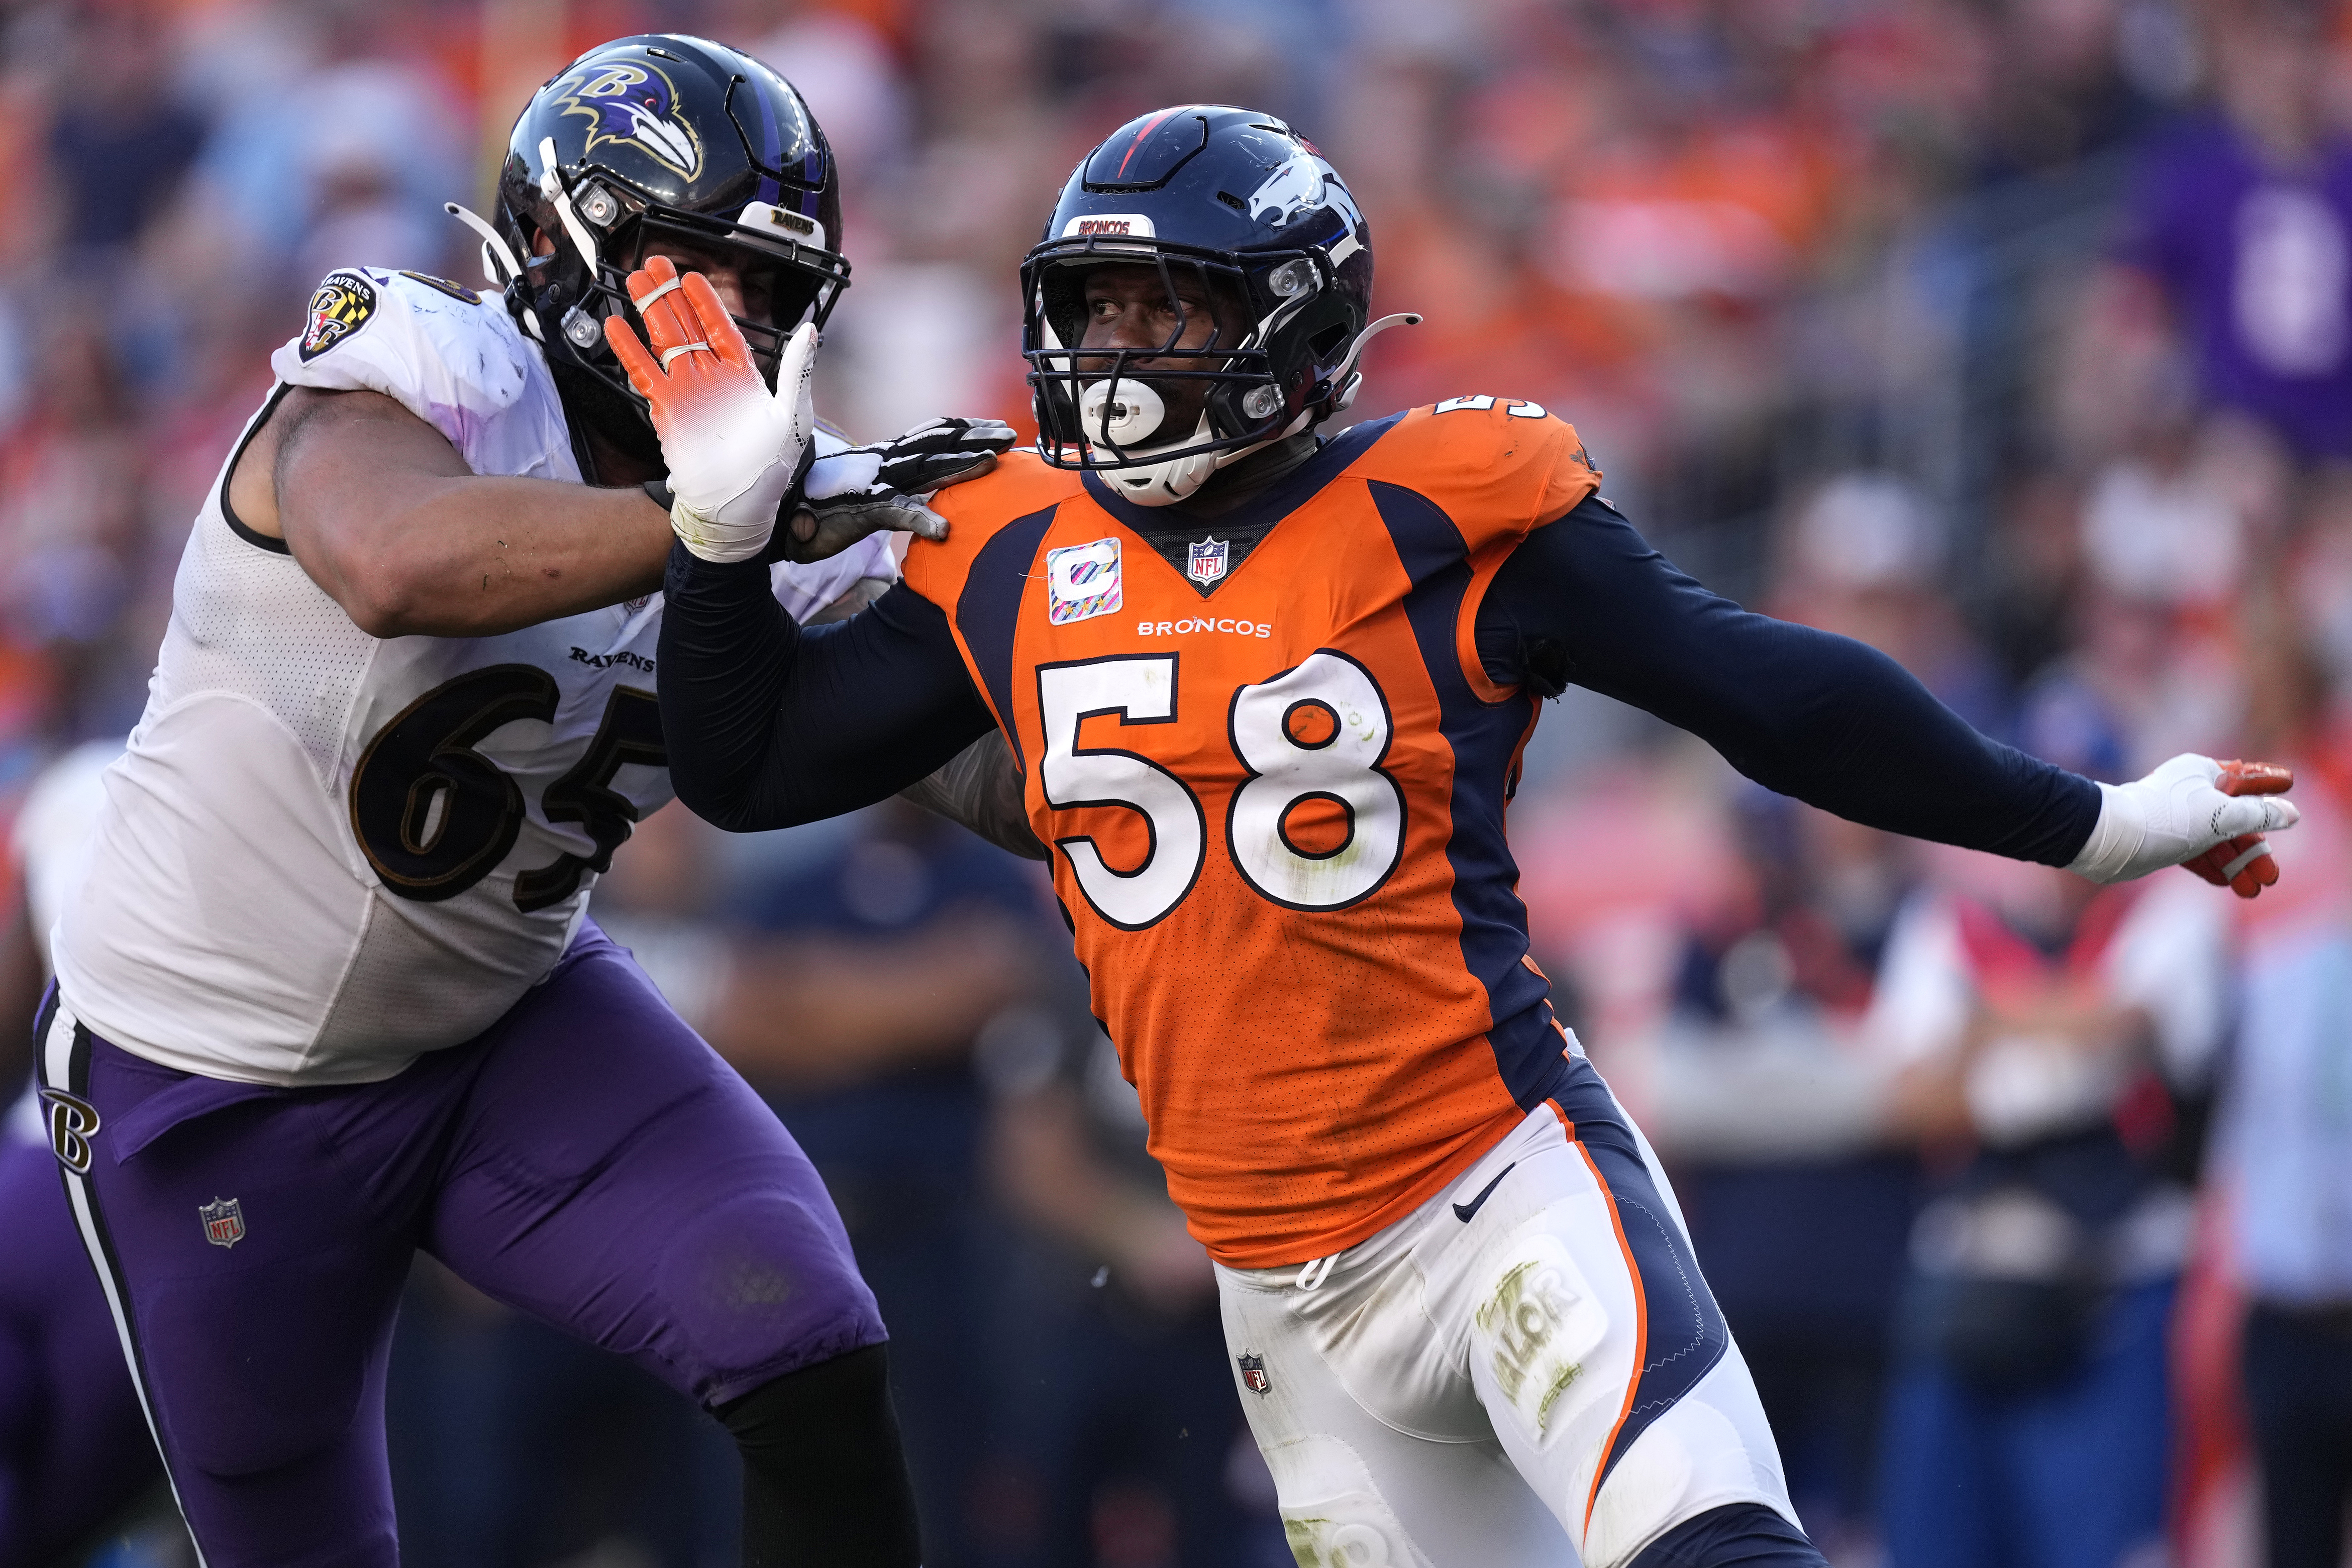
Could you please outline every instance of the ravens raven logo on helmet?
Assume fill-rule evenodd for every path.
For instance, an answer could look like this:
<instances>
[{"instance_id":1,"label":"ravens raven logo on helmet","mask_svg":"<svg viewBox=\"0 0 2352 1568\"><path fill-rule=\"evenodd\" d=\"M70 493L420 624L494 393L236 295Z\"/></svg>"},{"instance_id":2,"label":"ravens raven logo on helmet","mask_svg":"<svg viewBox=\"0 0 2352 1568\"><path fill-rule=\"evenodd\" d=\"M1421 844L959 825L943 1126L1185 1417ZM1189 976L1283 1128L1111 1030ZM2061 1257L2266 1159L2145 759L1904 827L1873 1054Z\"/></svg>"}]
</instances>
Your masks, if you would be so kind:
<instances>
[{"instance_id":1,"label":"ravens raven logo on helmet","mask_svg":"<svg viewBox=\"0 0 2352 1568\"><path fill-rule=\"evenodd\" d=\"M583 148L588 152L609 141L634 145L691 182L700 174L701 147L694 127L675 113L677 97L675 86L658 68L634 62L603 62L577 73L572 81L557 89L556 99L565 112L586 115L594 122Z\"/></svg>"}]
</instances>

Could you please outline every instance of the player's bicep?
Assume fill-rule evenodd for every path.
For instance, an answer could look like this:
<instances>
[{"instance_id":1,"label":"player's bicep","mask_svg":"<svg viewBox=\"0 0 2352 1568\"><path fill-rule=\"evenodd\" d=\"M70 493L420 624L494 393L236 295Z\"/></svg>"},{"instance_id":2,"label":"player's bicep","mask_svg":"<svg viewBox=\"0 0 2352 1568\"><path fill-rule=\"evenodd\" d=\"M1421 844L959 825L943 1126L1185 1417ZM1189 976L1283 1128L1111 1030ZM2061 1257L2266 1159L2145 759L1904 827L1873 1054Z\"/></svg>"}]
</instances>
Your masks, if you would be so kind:
<instances>
[{"instance_id":1,"label":"player's bicep","mask_svg":"<svg viewBox=\"0 0 2352 1568\"><path fill-rule=\"evenodd\" d=\"M267 453L250 448L239 466L238 481L267 458L273 530L239 508L239 519L251 528L282 538L308 571L330 590L382 549L389 537L446 488L448 481L468 477L471 471L446 436L393 399L373 392L330 392L292 388L261 434L273 437ZM233 487L232 500L247 490Z\"/></svg>"},{"instance_id":2,"label":"player's bicep","mask_svg":"<svg viewBox=\"0 0 2352 1568\"><path fill-rule=\"evenodd\" d=\"M1776 625L1707 591L1656 551L1608 502L1591 496L1552 522L1532 531L1501 570L1481 610L1477 638L1482 655L1496 678L1530 684L1544 695L1574 683L1686 726L1738 676L1713 660L1730 643L1751 641L1761 626Z\"/></svg>"},{"instance_id":3,"label":"player's bicep","mask_svg":"<svg viewBox=\"0 0 2352 1568\"><path fill-rule=\"evenodd\" d=\"M1700 585L1655 549L1609 504L1594 496L1530 536L1497 577L1482 619L1480 646L1493 664L1507 652L1518 661L1512 676L1549 695L1570 682L1640 708L1706 739L1748 776L1784 788L1784 758L1836 745L1853 713L1839 695L1906 677L1874 650L1816 631L1753 613Z\"/></svg>"}]
</instances>

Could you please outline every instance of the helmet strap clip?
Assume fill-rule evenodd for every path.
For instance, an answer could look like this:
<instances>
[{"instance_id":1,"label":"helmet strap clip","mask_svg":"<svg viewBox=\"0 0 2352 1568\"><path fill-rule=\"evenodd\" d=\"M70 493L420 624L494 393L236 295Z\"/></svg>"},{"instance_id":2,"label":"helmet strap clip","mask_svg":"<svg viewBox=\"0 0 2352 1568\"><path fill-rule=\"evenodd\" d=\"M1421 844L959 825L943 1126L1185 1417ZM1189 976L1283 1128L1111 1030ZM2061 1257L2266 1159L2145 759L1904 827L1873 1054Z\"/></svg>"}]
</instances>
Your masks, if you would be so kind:
<instances>
[{"instance_id":1,"label":"helmet strap clip","mask_svg":"<svg viewBox=\"0 0 2352 1568\"><path fill-rule=\"evenodd\" d=\"M495 288L509 294L521 328L530 338L544 343L546 339L536 314L516 285L523 277L523 267L505 237L491 225L457 203L446 202L445 210L481 236L481 259L486 278Z\"/></svg>"},{"instance_id":2,"label":"helmet strap clip","mask_svg":"<svg viewBox=\"0 0 2352 1568\"><path fill-rule=\"evenodd\" d=\"M585 351L593 349L604 339L600 323L580 306L575 305L564 317L562 325L563 335L576 349Z\"/></svg>"},{"instance_id":3,"label":"helmet strap clip","mask_svg":"<svg viewBox=\"0 0 2352 1568\"><path fill-rule=\"evenodd\" d=\"M555 209L566 230L586 264L591 280L598 276L601 266L596 240L578 214L558 172L553 136L541 138L539 150L542 163L540 183L542 193Z\"/></svg>"},{"instance_id":4,"label":"helmet strap clip","mask_svg":"<svg viewBox=\"0 0 2352 1568\"><path fill-rule=\"evenodd\" d=\"M1363 379L1356 368L1364 350L1373 337L1395 326L1420 324L1423 319L1420 314L1408 312L1392 314L1370 323L1354 340L1330 379L1335 390L1328 402L1331 413L1342 412L1352 404Z\"/></svg>"},{"instance_id":5,"label":"helmet strap clip","mask_svg":"<svg viewBox=\"0 0 2352 1568\"><path fill-rule=\"evenodd\" d=\"M458 204L446 201L444 210L480 235L483 243L482 256L485 276L493 287L501 289L522 274L522 267L505 237L483 218Z\"/></svg>"}]
</instances>

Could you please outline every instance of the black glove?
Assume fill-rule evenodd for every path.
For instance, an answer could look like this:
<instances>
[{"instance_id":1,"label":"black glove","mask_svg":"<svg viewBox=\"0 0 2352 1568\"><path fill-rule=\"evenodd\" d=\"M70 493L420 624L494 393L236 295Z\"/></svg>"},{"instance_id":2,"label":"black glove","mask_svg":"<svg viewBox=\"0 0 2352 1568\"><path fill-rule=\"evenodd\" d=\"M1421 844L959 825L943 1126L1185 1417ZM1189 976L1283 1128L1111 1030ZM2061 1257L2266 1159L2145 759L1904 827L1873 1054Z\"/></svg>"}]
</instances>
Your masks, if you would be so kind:
<instances>
[{"instance_id":1,"label":"black glove","mask_svg":"<svg viewBox=\"0 0 2352 1568\"><path fill-rule=\"evenodd\" d=\"M819 455L802 486L809 509L822 511L829 506L872 501L891 491L904 496L921 495L989 472L1000 454L1015 444L1016 433L1002 421L942 416L931 419L890 440Z\"/></svg>"},{"instance_id":2,"label":"black glove","mask_svg":"<svg viewBox=\"0 0 2352 1568\"><path fill-rule=\"evenodd\" d=\"M802 561L825 559L876 530L904 530L935 541L946 538L947 523L917 497L986 473L1018 437L1010 426L998 421L939 416L891 440L818 456L786 503L786 515L776 528L769 558Z\"/></svg>"}]
</instances>

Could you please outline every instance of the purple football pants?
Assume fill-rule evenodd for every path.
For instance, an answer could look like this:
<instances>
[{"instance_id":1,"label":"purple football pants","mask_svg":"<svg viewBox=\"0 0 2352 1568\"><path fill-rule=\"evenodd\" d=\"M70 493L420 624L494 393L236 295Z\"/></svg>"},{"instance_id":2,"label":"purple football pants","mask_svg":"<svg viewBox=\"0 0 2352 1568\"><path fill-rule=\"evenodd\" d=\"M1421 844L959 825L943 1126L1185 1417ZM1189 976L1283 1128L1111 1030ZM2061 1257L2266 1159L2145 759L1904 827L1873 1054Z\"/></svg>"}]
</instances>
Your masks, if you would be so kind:
<instances>
[{"instance_id":1,"label":"purple football pants","mask_svg":"<svg viewBox=\"0 0 2352 1568\"><path fill-rule=\"evenodd\" d=\"M622 1354L709 1406L886 1336L834 1207L810 1164L772 1114L673 1012L626 954L589 925L547 979L475 1041L425 1056L391 1081L354 1087L285 1090L194 1076L145 1061L95 1037L52 998L38 1038L49 1124L83 1239L130 1335L133 1372L153 1420L171 1480L208 1568L324 1564L397 1568L383 1416L386 1362L396 1301L414 1249L426 1249L489 1295Z\"/></svg>"},{"instance_id":2,"label":"purple football pants","mask_svg":"<svg viewBox=\"0 0 2352 1568\"><path fill-rule=\"evenodd\" d=\"M84 1249L58 1181L58 1166L47 1145L0 1141L0 1568L34 1568L55 1558L99 1529L159 1474L159 1463L100 1285L86 1263Z\"/></svg>"}]
</instances>

